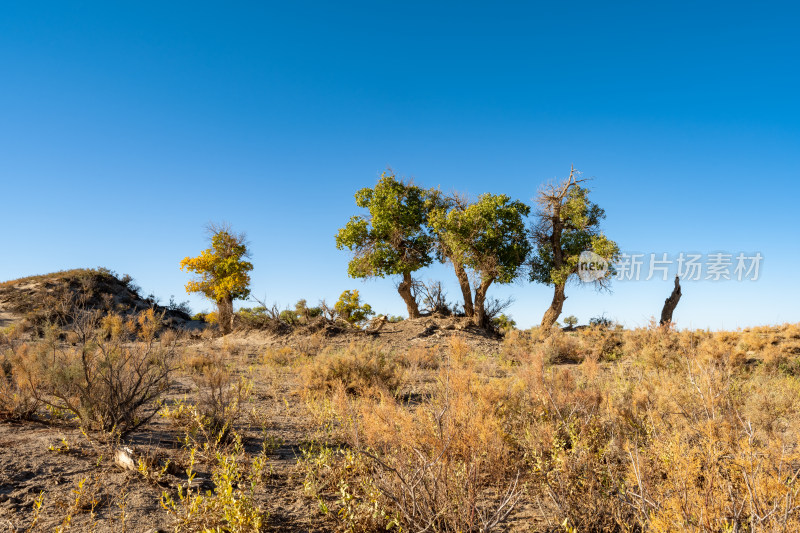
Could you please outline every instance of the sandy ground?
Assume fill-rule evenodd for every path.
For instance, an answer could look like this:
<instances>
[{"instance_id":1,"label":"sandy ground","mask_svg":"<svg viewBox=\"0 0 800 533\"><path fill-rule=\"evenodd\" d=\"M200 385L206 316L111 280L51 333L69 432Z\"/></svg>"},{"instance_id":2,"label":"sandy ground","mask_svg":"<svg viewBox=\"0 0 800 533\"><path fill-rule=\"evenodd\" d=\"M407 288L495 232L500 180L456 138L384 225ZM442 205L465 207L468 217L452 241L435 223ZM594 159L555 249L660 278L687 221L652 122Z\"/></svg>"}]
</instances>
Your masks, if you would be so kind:
<instances>
[{"instance_id":1,"label":"sandy ground","mask_svg":"<svg viewBox=\"0 0 800 533\"><path fill-rule=\"evenodd\" d=\"M0 531L26 531L31 523L37 498L42 494L44 505L35 531L52 531L62 525L74 502L79 483L84 480L86 500L97 502L94 509L87 502L72 519L68 531L133 532L169 530L170 516L160 507L161 494L187 482L185 473L180 469L160 484L148 482L140 474L120 469L112 459L113 449L108 445L90 441L78 430L66 424L18 423L0 423ZM290 370L286 375L273 377L267 387L257 382L252 405L267 414L268 434L280 443L269 458L270 475L264 489L257 494L257 501L269 514L267 531L329 531L331 525L317 511L316 503L302 494L302 477L298 477L297 464L301 444L309 437L305 406L294 391L295 378ZM156 418L149 425L125 439L138 452L165 456L185 468L187 455L180 448L179 435L165 420ZM260 432L241 426L246 450L258 450L261 442ZM206 489L211 487L209 467L198 464L197 477ZM179 382L171 396L172 401L181 397L190 389Z\"/></svg>"}]
</instances>

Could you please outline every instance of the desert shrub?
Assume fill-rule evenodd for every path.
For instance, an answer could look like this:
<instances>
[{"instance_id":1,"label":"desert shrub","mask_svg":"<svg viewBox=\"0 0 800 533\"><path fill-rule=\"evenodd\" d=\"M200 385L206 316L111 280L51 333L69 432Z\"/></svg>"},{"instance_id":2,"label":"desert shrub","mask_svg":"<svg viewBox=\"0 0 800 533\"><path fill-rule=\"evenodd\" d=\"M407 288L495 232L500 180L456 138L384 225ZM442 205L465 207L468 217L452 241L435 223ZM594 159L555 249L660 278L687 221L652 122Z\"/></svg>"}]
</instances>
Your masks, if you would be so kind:
<instances>
[{"instance_id":1,"label":"desert shrub","mask_svg":"<svg viewBox=\"0 0 800 533\"><path fill-rule=\"evenodd\" d=\"M52 408L72 413L85 428L120 434L130 432L148 421L155 413L154 403L168 388L176 350L174 337L168 340L157 339L156 333L160 327L160 321L152 309L123 321L121 328L103 331L96 312L84 311L77 314L67 334L76 344L68 345L60 341L63 331L55 327L49 328L43 341L29 347L20 359L19 368L20 375L35 398ZM136 336L136 342L129 342L130 336Z\"/></svg>"},{"instance_id":2,"label":"desert shrub","mask_svg":"<svg viewBox=\"0 0 800 533\"><path fill-rule=\"evenodd\" d=\"M679 356L681 345L679 334L671 329L659 327L656 322L652 321L649 327L628 331L624 336L623 352L644 363L656 369L665 369L672 368L679 364Z\"/></svg>"},{"instance_id":3,"label":"desert shrub","mask_svg":"<svg viewBox=\"0 0 800 533\"><path fill-rule=\"evenodd\" d=\"M397 520L386 507L386 500L372 481L370 464L365 456L347 447L334 447L317 443L312 443L302 448L302 456L298 464L304 476L303 485L305 494L317 501L321 513L347 525L351 531L384 531L392 529L398 525Z\"/></svg>"},{"instance_id":4,"label":"desert shrub","mask_svg":"<svg viewBox=\"0 0 800 533\"><path fill-rule=\"evenodd\" d=\"M622 357L624 341L622 330L613 329L599 326L591 326L580 331L580 339L585 348L586 353L590 355L594 360L601 361L612 361Z\"/></svg>"},{"instance_id":5,"label":"desert shrub","mask_svg":"<svg viewBox=\"0 0 800 533\"><path fill-rule=\"evenodd\" d=\"M192 313L189 301L184 301L180 302L176 301L174 295L171 295L168 303L166 307L168 311L176 312L191 318Z\"/></svg>"},{"instance_id":6,"label":"desert shrub","mask_svg":"<svg viewBox=\"0 0 800 533\"><path fill-rule=\"evenodd\" d=\"M492 319L491 323L494 328L500 331L506 332L515 328L516 327L516 323L511 317L504 314L500 314Z\"/></svg>"},{"instance_id":7,"label":"desert shrub","mask_svg":"<svg viewBox=\"0 0 800 533\"><path fill-rule=\"evenodd\" d=\"M585 356L585 351L582 346L578 337L573 334L565 333L558 329L553 329L550 334L536 349L543 351L545 361L550 364L577 363L583 360Z\"/></svg>"},{"instance_id":8,"label":"desert shrub","mask_svg":"<svg viewBox=\"0 0 800 533\"><path fill-rule=\"evenodd\" d=\"M289 366L300 356L293 348L286 346L277 348L273 347L266 348L263 354L263 359L265 363L282 367Z\"/></svg>"},{"instance_id":9,"label":"desert shrub","mask_svg":"<svg viewBox=\"0 0 800 533\"><path fill-rule=\"evenodd\" d=\"M290 325L296 325L300 323L300 319L295 311L286 309L279 314L279 318L283 321Z\"/></svg>"},{"instance_id":10,"label":"desert shrub","mask_svg":"<svg viewBox=\"0 0 800 533\"><path fill-rule=\"evenodd\" d=\"M348 421L346 437L348 448L323 450L314 456L307 480L312 479L318 499L322 488L335 489L346 498L322 498L321 506L334 512L349 530L369 530L388 529L395 526L404 531L498 531L522 494L518 461L513 460L513 451L508 442L502 420L497 414L497 397L502 395L502 387L494 390L474 373L468 363L460 364L441 368L435 389L430 400L411 410L386 394L377 401L364 397L332 404L338 407L338 419ZM468 361L462 354L451 360Z\"/></svg>"},{"instance_id":11,"label":"desert shrub","mask_svg":"<svg viewBox=\"0 0 800 533\"><path fill-rule=\"evenodd\" d=\"M563 525L567 530L584 531L611 531L630 530L635 526L634 513L618 496L625 491L624 482L627 466L623 459L623 446L636 431L639 423L639 412L630 408L626 415L631 424L623 424L613 412L603 412L603 385L587 380L578 380L573 372L555 367L545 371L535 367L523 367L519 374L518 396L511 398L509 421L511 437L523 453L528 470L531 498L542 507L545 521Z\"/></svg>"},{"instance_id":12,"label":"desert shrub","mask_svg":"<svg viewBox=\"0 0 800 533\"><path fill-rule=\"evenodd\" d=\"M429 314L436 314L444 316L449 316L453 314L455 306L450 304L447 300L447 294L440 281L431 281L426 283L420 281L415 283L416 294L421 297L422 311Z\"/></svg>"},{"instance_id":13,"label":"desert shrub","mask_svg":"<svg viewBox=\"0 0 800 533\"><path fill-rule=\"evenodd\" d=\"M324 333L325 332L316 332L312 334L307 334L293 341L292 348L296 351L298 355L305 358L309 357L313 357L325 350L329 342ZM316 323L324 322L324 319L318 318L313 321Z\"/></svg>"},{"instance_id":14,"label":"desert shrub","mask_svg":"<svg viewBox=\"0 0 800 533\"><path fill-rule=\"evenodd\" d=\"M405 368L414 368L428 370L435 370L439 368L441 362L441 358L437 350L423 345L412 345L406 351L398 353L394 356L397 363Z\"/></svg>"},{"instance_id":15,"label":"desert shrub","mask_svg":"<svg viewBox=\"0 0 800 533\"><path fill-rule=\"evenodd\" d=\"M231 451L217 453L212 470L212 479L215 489L204 492L194 481L196 474L194 470L196 450L192 449L190 463L187 470L188 482L186 487L180 486L176 493L163 492L160 505L173 517L172 530L179 533L201 531L225 531L241 533L259 533L265 525L269 515L255 503L255 491L262 482L266 464L266 460L263 454L251 459L244 451L240 439L236 438Z\"/></svg>"},{"instance_id":16,"label":"desert shrub","mask_svg":"<svg viewBox=\"0 0 800 533\"><path fill-rule=\"evenodd\" d=\"M518 505L535 516L534 526L549 531L794 531L800 529L800 383L790 369L797 358L799 327L760 328L742 332L677 331L654 324L631 331L594 326L577 332L510 331L504 338L499 358L470 353L467 343L455 336L445 357L419 345L392 357L403 370L417 372L435 353L438 366L419 374L425 391L407 403L404 395L364 393L376 389L371 370L356 362L372 351L356 355L352 346L342 363L321 353L305 379L317 374L312 412L329 440L306 448L301 464L307 491L342 530L370 531L395 527L407 531L485 531L510 527L506 513Z\"/></svg>"},{"instance_id":17,"label":"desert shrub","mask_svg":"<svg viewBox=\"0 0 800 533\"><path fill-rule=\"evenodd\" d=\"M358 395L381 391L385 391L395 395L402 384L402 371L387 352L372 344L351 344L348 348L319 354L304 370L303 377L305 389L310 392L329 392L341 387L348 393Z\"/></svg>"},{"instance_id":18,"label":"desert shrub","mask_svg":"<svg viewBox=\"0 0 800 533\"><path fill-rule=\"evenodd\" d=\"M356 324L361 324L368 320L370 316L375 314L370 305L360 301L359 291L355 290L352 291L348 290L342 293L339 299L335 304L334 308L338 316L349 323Z\"/></svg>"},{"instance_id":19,"label":"desert shrub","mask_svg":"<svg viewBox=\"0 0 800 533\"><path fill-rule=\"evenodd\" d=\"M180 361L180 370L190 373L195 373L202 372L205 368L214 364L219 358L203 349L202 349L195 346L184 349L181 354Z\"/></svg>"},{"instance_id":20,"label":"desert shrub","mask_svg":"<svg viewBox=\"0 0 800 533\"><path fill-rule=\"evenodd\" d=\"M253 387L253 382L243 376L235 376L228 358L218 353L212 355L202 355L202 363L192 368L191 378L197 388L194 402L190 402L185 399L163 406L161 416L167 419L184 434L184 445L190 448L201 449L205 456L211 456L230 444L236 424L241 418Z\"/></svg>"},{"instance_id":21,"label":"desert shrub","mask_svg":"<svg viewBox=\"0 0 800 533\"><path fill-rule=\"evenodd\" d=\"M800 526L800 517L795 503L798 493L795 481L800 473L800 455L798 451L798 383L792 379L762 372L745 380L744 369L732 358L722 358L711 350L705 349L681 358L682 365L666 376L660 375L656 391L661 397L660 418L653 419L652 430L655 437L635 462L641 513L647 513L652 531L668 531L677 526L685 530L748 530L762 531L795 530Z\"/></svg>"},{"instance_id":22,"label":"desert shrub","mask_svg":"<svg viewBox=\"0 0 800 533\"><path fill-rule=\"evenodd\" d=\"M800 357L794 353L785 351L785 347L781 348L770 346L763 350L760 354L762 362L769 371L783 374L787 376L800 377Z\"/></svg>"},{"instance_id":23,"label":"desert shrub","mask_svg":"<svg viewBox=\"0 0 800 533\"><path fill-rule=\"evenodd\" d=\"M709 335L685 335L653 328L634 332L628 341L640 349L635 365L618 365L608 372L572 371L565 368L522 366L518 372L522 394L506 399L510 410L509 435L523 451L530 468L530 497L541 504L546 521L578 530L722 531L794 529L799 516L793 502L798 490L793 481L800 471L797 441L800 407L797 382L763 366L754 373L742 364L729 337ZM659 360L643 354L648 350L667 353Z\"/></svg>"},{"instance_id":24,"label":"desert shrub","mask_svg":"<svg viewBox=\"0 0 800 533\"><path fill-rule=\"evenodd\" d=\"M235 378L230 368L218 360L193 375L193 379L198 388L198 398L197 407L215 432L223 432L230 428L239 420L252 388L252 383L244 377Z\"/></svg>"},{"instance_id":25,"label":"desert shrub","mask_svg":"<svg viewBox=\"0 0 800 533\"><path fill-rule=\"evenodd\" d=\"M499 354L501 358L514 364L519 364L530 359L535 349L538 342L538 337L529 331L523 331L514 329L506 333L500 346Z\"/></svg>"},{"instance_id":26,"label":"desert shrub","mask_svg":"<svg viewBox=\"0 0 800 533\"><path fill-rule=\"evenodd\" d=\"M290 331L292 325L296 322L291 315L291 311L282 312L274 304L271 308L264 305L260 305L252 308L240 308L236 313L234 318L237 325L246 329L254 329L265 330L278 333Z\"/></svg>"},{"instance_id":27,"label":"desert shrub","mask_svg":"<svg viewBox=\"0 0 800 533\"><path fill-rule=\"evenodd\" d=\"M25 374L20 368L20 364L27 356L28 346L22 343L17 328L4 332L0 332L0 420L25 420L34 418L41 404L25 381Z\"/></svg>"},{"instance_id":28,"label":"desert shrub","mask_svg":"<svg viewBox=\"0 0 800 533\"><path fill-rule=\"evenodd\" d=\"M614 327L615 324L613 320L607 317L603 316L591 317L588 324L591 326L609 328Z\"/></svg>"}]
</instances>

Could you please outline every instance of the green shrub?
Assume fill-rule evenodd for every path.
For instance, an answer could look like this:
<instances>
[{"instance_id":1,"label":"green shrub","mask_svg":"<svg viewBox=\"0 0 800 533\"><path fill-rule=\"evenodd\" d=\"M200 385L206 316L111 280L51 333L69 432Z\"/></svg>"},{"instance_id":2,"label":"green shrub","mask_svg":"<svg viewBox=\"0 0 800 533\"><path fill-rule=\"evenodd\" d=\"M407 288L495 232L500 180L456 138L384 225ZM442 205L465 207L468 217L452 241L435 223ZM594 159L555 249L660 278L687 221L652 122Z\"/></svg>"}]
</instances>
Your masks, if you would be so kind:
<instances>
[{"instance_id":1,"label":"green shrub","mask_svg":"<svg viewBox=\"0 0 800 533\"><path fill-rule=\"evenodd\" d=\"M334 307L339 317L353 324L361 324L368 320L369 317L375 314L370 305L365 303L361 303L358 290L348 290L343 292Z\"/></svg>"}]
</instances>

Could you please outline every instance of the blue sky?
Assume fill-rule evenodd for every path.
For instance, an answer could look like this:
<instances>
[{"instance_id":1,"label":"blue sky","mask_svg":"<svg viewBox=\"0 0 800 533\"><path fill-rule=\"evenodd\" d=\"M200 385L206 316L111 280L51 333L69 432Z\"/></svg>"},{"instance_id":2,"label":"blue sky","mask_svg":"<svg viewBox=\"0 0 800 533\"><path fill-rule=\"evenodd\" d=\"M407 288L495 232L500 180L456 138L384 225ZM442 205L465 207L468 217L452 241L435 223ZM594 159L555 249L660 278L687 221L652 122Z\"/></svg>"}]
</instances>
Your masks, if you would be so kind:
<instances>
[{"instance_id":1,"label":"blue sky","mask_svg":"<svg viewBox=\"0 0 800 533\"><path fill-rule=\"evenodd\" d=\"M645 253L760 252L764 257L758 282L687 282L675 318L680 326L721 328L800 321L796 201L800 188L800 134L798 9L790 4L674 2L560 3L392 2L5 2L0 10L0 175L5 253L0 265L0 280L80 266L103 266L132 275L147 292L189 300L196 310L212 307L201 299L185 295L178 261L205 248L204 224L224 220L248 234L252 247L254 293L284 307L300 298L334 301L344 289L356 289L380 312L399 314L405 311L390 279L363 282L346 278L347 253L335 250L333 234L356 210L352 193L373 183L387 166L423 185L478 194L492 191L530 202L541 183L567 175L571 163L592 178L593 198L608 211L604 229L624 250ZM572 286L563 311L585 321L601 314L636 327L659 313L671 281L618 282L610 294ZM522 327L538 323L551 298L550 288L523 283L492 289L496 297L515 296L510 312ZM445 281L454 300L458 295L450 268L434 267L418 276Z\"/></svg>"}]
</instances>

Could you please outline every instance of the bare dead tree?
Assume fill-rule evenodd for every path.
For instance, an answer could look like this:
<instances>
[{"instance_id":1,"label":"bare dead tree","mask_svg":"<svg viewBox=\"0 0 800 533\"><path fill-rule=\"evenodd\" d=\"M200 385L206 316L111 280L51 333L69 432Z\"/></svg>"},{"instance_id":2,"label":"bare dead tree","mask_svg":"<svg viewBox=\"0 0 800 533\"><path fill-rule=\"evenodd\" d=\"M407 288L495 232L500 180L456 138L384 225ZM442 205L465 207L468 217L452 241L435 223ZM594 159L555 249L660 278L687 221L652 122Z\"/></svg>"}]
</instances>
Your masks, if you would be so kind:
<instances>
[{"instance_id":1,"label":"bare dead tree","mask_svg":"<svg viewBox=\"0 0 800 533\"><path fill-rule=\"evenodd\" d=\"M485 310L486 317L489 322L501 314L515 302L515 300L512 296L505 299L491 298L486 299Z\"/></svg>"},{"instance_id":2,"label":"bare dead tree","mask_svg":"<svg viewBox=\"0 0 800 533\"><path fill-rule=\"evenodd\" d=\"M421 296L421 300L424 307L424 311L431 314L439 314L445 316L451 316L452 310L447 301L447 294L440 281L431 281L427 283L420 282L419 293Z\"/></svg>"},{"instance_id":3,"label":"bare dead tree","mask_svg":"<svg viewBox=\"0 0 800 533\"><path fill-rule=\"evenodd\" d=\"M661 313L660 324L662 326L666 326L672 322L673 313L682 295L681 289L678 276L676 274L673 291L670 296L666 299Z\"/></svg>"}]
</instances>

